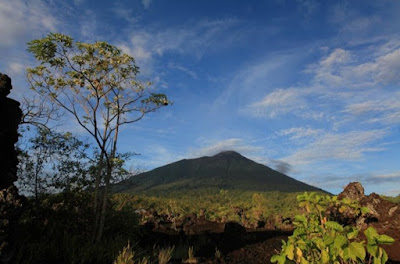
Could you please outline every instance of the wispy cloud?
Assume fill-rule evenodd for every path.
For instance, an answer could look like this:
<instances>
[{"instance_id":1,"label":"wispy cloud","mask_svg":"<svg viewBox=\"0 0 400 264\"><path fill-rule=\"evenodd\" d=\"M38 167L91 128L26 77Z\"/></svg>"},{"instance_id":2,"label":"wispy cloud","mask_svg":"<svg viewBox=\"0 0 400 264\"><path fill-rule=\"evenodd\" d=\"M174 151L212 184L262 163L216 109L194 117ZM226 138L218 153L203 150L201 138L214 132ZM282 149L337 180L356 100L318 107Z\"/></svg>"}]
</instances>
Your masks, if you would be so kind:
<instances>
[{"instance_id":1,"label":"wispy cloud","mask_svg":"<svg viewBox=\"0 0 400 264\"><path fill-rule=\"evenodd\" d=\"M277 133L278 135L283 136L290 136L288 137L292 140L298 140L298 139L311 137L313 138L321 134L323 131L322 129L318 129L299 127L292 127L292 128L281 130L278 132Z\"/></svg>"},{"instance_id":2,"label":"wispy cloud","mask_svg":"<svg viewBox=\"0 0 400 264\"><path fill-rule=\"evenodd\" d=\"M200 58L206 50L211 51L222 47L222 39L225 46L235 40L235 35L228 34L229 30L236 26L239 22L235 19L222 19L220 20L203 20L195 23L187 24L177 27L173 27L160 29L154 28L144 30L137 28L132 30L128 41L121 41L117 44L125 52L132 55L147 73L151 72L155 62L154 60L161 57L166 53L183 54Z\"/></svg>"},{"instance_id":3,"label":"wispy cloud","mask_svg":"<svg viewBox=\"0 0 400 264\"><path fill-rule=\"evenodd\" d=\"M342 133L326 133L318 137L314 141L299 149L289 156L282 159L293 165L302 165L312 163L323 160L331 160L352 161L361 159L363 155L369 152L383 151L384 147L371 144L386 136L389 131L382 129L374 129L376 130L362 131L353 131Z\"/></svg>"},{"instance_id":4,"label":"wispy cloud","mask_svg":"<svg viewBox=\"0 0 400 264\"><path fill-rule=\"evenodd\" d=\"M343 112L349 115L353 118L361 118L367 123L378 123L390 125L400 123L400 92L393 92L395 93L383 94L377 94L374 98L370 98L364 101L358 102L351 104L347 105Z\"/></svg>"},{"instance_id":5,"label":"wispy cloud","mask_svg":"<svg viewBox=\"0 0 400 264\"><path fill-rule=\"evenodd\" d=\"M182 72L194 79L198 79L197 73L191 70L186 67L184 67L175 63L169 63L168 66L170 69L174 69Z\"/></svg>"},{"instance_id":6,"label":"wispy cloud","mask_svg":"<svg viewBox=\"0 0 400 264\"><path fill-rule=\"evenodd\" d=\"M290 88L288 89L279 89L275 90L266 96L261 100L253 103L248 106L248 110L255 116L259 116L262 117L266 116L270 118L273 118L281 114L292 112L306 108L306 104L303 97L305 91L300 89Z\"/></svg>"},{"instance_id":7,"label":"wispy cloud","mask_svg":"<svg viewBox=\"0 0 400 264\"><path fill-rule=\"evenodd\" d=\"M21 42L25 43L29 39L43 31L55 31L59 22L59 20L54 16L45 2L40 0L15 0L11 1L0 1L0 31L2 35L2 39L0 43L0 47L6 47L14 45Z\"/></svg>"},{"instance_id":8,"label":"wispy cloud","mask_svg":"<svg viewBox=\"0 0 400 264\"><path fill-rule=\"evenodd\" d=\"M353 174L350 174L346 176L333 174L325 174L313 175L308 178L308 183L312 184L316 186L323 186L330 189L343 190L345 184L356 181L361 183L364 186L373 191L376 188L371 188L367 186L383 187L382 186L394 185L392 184L400 182L400 171L394 171L386 173L378 172L369 172ZM400 189L391 189L382 194L391 195L397 195L400 193Z\"/></svg>"},{"instance_id":9,"label":"wispy cloud","mask_svg":"<svg viewBox=\"0 0 400 264\"><path fill-rule=\"evenodd\" d=\"M115 2L114 6L112 9L113 13L118 17L123 19L130 23L132 23L137 22L137 18L135 17L133 13L133 9L121 4L120 2Z\"/></svg>"},{"instance_id":10,"label":"wispy cloud","mask_svg":"<svg viewBox=\"0 0 400 264\"><path fill-rule=\"evenodd\" d=\"M145 9L149 9L150 5L152 4L152 0L142 0L142 4Z\"/></svg>"}]
</instances>

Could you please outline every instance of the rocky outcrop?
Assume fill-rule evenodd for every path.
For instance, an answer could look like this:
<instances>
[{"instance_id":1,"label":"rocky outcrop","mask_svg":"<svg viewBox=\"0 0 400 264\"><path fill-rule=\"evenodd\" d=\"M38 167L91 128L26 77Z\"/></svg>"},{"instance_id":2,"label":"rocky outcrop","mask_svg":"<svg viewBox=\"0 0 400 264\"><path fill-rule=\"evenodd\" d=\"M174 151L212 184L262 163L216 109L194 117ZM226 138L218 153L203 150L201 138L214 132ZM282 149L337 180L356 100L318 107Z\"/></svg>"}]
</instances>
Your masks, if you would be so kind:
<instances>
[{"instance_id":1,"label":"rocky outcrop","mask_svg":"<svg viewBox=\"0 0 400 264\"><path fill-rule=\"evenodd\" d=\"M359 201L365 197L364 190L363 186L358 182L352 182L347 185L342 193L339 194L338 199L349 198L349 199Z\"/></svg>"},{"instance_id":2,"label":"rocky outcrop","mask_svg":"<svg viewBox=\"0 0 400 264\"><path fill-rule=\"evenodd\" d=\"M17 163L18 165L17 153L15 149L15 144L18 140L18 133L17 131L22 115L19 102L9 98L7 96L12 88L11 79L6 75L0 73L0 171L0 190L9 188L17 178Z\"/></svg>"},{"instance_id":3,"label":"rocky outcrop","mask_svg":"<svg viewBox=\"0 0 400 264\"><path fill-rule=\"evenodd\" d=\"M381 234L385 234L391 236L396 240L394 244L389 246L384 246L390 258L395 261L400 261L400 219L400 204L396 204L381 198L378 194L372 193L369 195L364 195L364 189L361 184L357 182L353 182L346 186L343 192L338 197L339 199L348 198L359 201L359 205L369 208L369 213L364 216L355 216L354 221L360 229L365 230L368 226L372 226Z\"/></svg>"},{"instance_id":4,"label":"rocky outcrop","mask_svg":"<svg viewBox=\"0 0 400 264\"><path fill-rule=\"evenodd\" d=\"M17 152L15 148L15 144L18 140L18 126L21 120L22 114L19 102L7 97L12 87L10 78L6 75L0 73L0 216L0 263L7 263L11 261L13 253L12 237L14 236L21 210L21 199L14 184L17 179L17 167L18 163Z\"/></svg>"}]
</instances>

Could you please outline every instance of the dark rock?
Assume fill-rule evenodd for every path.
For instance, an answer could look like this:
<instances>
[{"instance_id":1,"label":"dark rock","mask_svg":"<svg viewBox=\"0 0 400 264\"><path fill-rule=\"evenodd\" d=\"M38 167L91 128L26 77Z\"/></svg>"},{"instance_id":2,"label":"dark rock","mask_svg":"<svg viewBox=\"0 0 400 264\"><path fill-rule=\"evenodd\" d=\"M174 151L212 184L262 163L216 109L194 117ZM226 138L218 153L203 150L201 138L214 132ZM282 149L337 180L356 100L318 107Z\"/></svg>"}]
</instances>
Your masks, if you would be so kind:
<instances>
[{"instance_id":1,"label":"dark rock","mask_svg":"<svg viewBox=\"0 0 400 264\"><path fill-rule=\"evenodd\" d=\"M348 198L352 200L356 200L359 201L365 196L364 193L364 189L360 182L352 182L347 185L342 193L340 193L338 197L339 199Z\"/></svg>"},{"instance_id":2,"label":"dark rock","mask_svg":"<svg viewBox=\"0 0 400 264\"><path fill-rule=\"evenodd\" d=\"M360 230L365 230L368 226L372 226L377 230L379 234L385 234L395 238L395 243L391 245L385 245L384 247L392 261L400 261L400 251L398 250L400 247L400 233L397 231L400 230L400 214L399 205L383 199L378 194L372 193L369 195L364 195L364 189L361 184L357 182L353 182L346 186L343 192L338 197L339 199L348 198L359 201L360 206L368 208L370 212L365 215L357 214L353 212L347 212L345 224L353 224L355 223Z\"/></svg>"},{"instance_id":3,"label":"dark rock","mask_svg":"<svg viewBox=\"0 0 400 264\"><path fill-rule=\"evenodd\" d=\"M224 233L234 234L238 234L241 235L246 234L246 229L240 224L236 222L227 222L226 224L225 222Z\"/></svg>"},{"instance_id":4,"label":"dark rock","mask_svg":"<svg viewBox=\"0 0 400 264\"><path fill-rule=\"evenodd\" d=\"M245 237L247 233L245 227L244 227L240 224L236 222L226 222L225 224L223 236L223 244L220 248L225 252L227 252L244 246Z\"/></svg>"},{"instance_id":5,"label":"dark rock","mask_svg":"<svg viewBox=\"0 0 400 264\"><path fill-rule=\"evenodd\" d=\"M18 165L17 153L15 149L15 144L18 140L18 126L21 120L22 112L17 101L6 97L12 88L11 83L11 79L6 75L0 74L0 171L0 189L6 189L13 185L13 182L17 180L17 163Z\"/></svg>"},{"instance_id":6,"label":"dark rock","mask_svg":"<svg viewBox=\"0 0 400 264\"><path fill-rule=\"evenodd\" d=\"M17 167L18 163L17 152L15 148L15 144L18 140L18 125L21 123L22 113L19 102L6 97L12 88L11 79L6 75L0 73L0 217L0 263L10 263L14 253L16 252L16 245L13 244L13 238L17 230L18 221L21 214L22 199L19 195L14 183L17 179Z\"/></svg>"}]
</instances>

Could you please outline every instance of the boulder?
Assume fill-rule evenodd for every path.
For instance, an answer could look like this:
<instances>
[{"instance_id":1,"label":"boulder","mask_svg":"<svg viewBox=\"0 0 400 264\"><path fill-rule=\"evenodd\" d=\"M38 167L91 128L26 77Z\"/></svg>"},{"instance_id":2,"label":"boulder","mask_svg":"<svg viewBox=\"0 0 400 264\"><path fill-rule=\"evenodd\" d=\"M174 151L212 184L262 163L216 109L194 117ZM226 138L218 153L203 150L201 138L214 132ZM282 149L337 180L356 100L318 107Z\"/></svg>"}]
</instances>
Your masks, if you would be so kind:
<instances>
[{"instance_id":1,"label":"boulder","mask_svg":"<svg viewBox=\"0 0 400 264\"><path fill-rule=\"evenodd\" d=\"M7 97L12 88L11 79L6 75L0 73L0 213L1 217L0 224L0 263L7 263L11 262L12 257L16 250L16 245L13 245L12 240L16 231L19 218L21 214L22 199L19 195L14 183L17 179L17 167L18 163L17 152L15 148L15 144L18 140L18 125L21 123L22 113L19 102Z\"/></svg>"},{"instance_id":2,"label":"boulder","mask_svg":"<svg viewBox=\"0 0 400 264\"><path fill-rule=\"evenodd\" d=\"M343 192L339 194L338 199L348 198L352 200L356 200L359 201L366 196L364 194L364 189L360 182L350 182L345 188Z\"/></svg>"},{"instance_id":3,"label":"boulder","mask_svg":"<svg viewBox=\"0 0 400 264\"><path fill-rule=\"evenodd\" d=\"M400 261L400 250L399 252L400 244L400 205L396 204L384 199L377 194L373 193L369 195L364 195L364 189L361 184L357 182L353 182L346 186L343 192L339 194L338 199L348 198L359 201L360 205L369 209L369 213L363 216L353 214L353 220L357 225L359 229L363 230L372 225L379 233L389 235L395 239L395 243L389 246L383 246L387 252L391 261Z\"/></svg>"}]
</instances>

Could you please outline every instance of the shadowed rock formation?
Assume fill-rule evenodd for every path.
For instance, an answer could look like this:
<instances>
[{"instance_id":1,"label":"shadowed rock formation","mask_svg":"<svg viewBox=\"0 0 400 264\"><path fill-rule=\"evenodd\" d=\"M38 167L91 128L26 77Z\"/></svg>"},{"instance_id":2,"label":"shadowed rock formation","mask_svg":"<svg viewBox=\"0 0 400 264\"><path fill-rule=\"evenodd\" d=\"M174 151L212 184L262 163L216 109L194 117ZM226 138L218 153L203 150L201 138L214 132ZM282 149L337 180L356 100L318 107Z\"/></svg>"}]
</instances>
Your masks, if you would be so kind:
<instances>
[{"instance_id":1,"label":"shadowed rock formation","mask_svg":"<svg viewBox=\"0 0 400 264\"><path fill-rule=\"evenodd\" d=\"M1 171L0 178L0 190L9 188L17 178L16 174L18 161L17 157L17 153L15 149L15 144L18 140L18 133L17 131L22 115L19 102L9 98L7 96L12 88L11 79L6 75L0 73L0 167Z\"/></svg>"},{"instance_id":2,"label":"shadowed rock formation","mask_svg":"<svg viewBox=\"0 0 400 264\"><path fill-rule=\"evenodd\" d=\"M343 192L339 194L338 199L348 198L359 201L360 205L369 208L369 213L365 216L356 216L352 221L356 223L359 228L363 230L372 225L379 233L389 235L395 239L395 243L389 246L385 245L383 246L387 252L391 260L400 262L400 220L400 204L396 204L381 198L378 194L372 193L369 195L364 195L364 189L359 182L352 182L346 186Z\"/></svg>"},{"instance_id":3,"label":"shadowed rock formation","mask_svg":"<svg viewBox=\"0 0 400 264\"><path fill-rule=\"evenodd\" d=\"M17 168L18 162L17 153L15 148L15 144L18 140L18 126L21 120L22 113L19 102L6 97L12 88L11 79L6 75L0 73L0 217L0 263L10 263L14 250L11 240L16 229L21 209L21 201L14 183L17 179Z\"/></svg>"}]
</instances>

